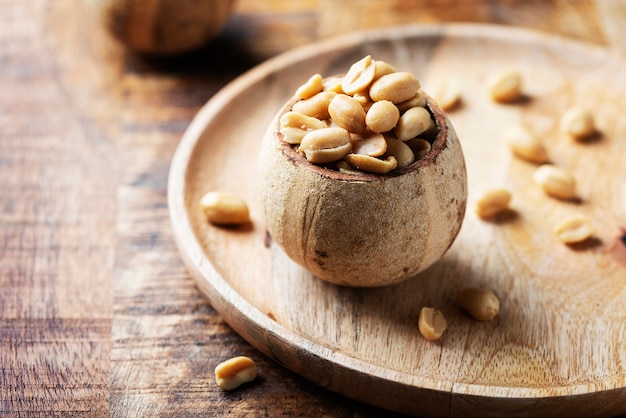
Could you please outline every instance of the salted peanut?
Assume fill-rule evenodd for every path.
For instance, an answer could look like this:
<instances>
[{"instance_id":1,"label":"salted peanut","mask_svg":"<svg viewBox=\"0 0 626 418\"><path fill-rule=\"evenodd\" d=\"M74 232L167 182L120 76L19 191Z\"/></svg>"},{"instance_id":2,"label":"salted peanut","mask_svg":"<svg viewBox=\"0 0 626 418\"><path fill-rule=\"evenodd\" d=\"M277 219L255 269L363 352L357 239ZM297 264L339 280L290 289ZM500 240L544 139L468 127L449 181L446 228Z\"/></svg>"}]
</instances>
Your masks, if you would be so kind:
<instances>
[{"instance_id":1,"label":"salted peanut","mask_svg":"<svg viewBox=\"0 0 626 418\"><path fill-rule=\"evenodd\" d=\"M352 65L344 77L342 84L342 89L345 94L353 94L360 91L366 90L370 86L375 74L375 61L368 55Z\"/></svg>"},{"instance_id":2,"label":"salted peanut","mask_svg":"<svg viewBox=\"0 0 626 418\"><path fill-rule=\"evenodd\" d=\"M213 191L205 194L200 201L200 207L206 216L208 221L217 225L239 225L247 223L250 221L248 206L244 199L234 194L217 191Z\"/></svg>"},{"instance_id":3,"label":"salted peanut","mask_svg":"<svg viewBox=\"0 0 626 418\"><path fill-rule=\"evenodd\" d=\"M562 242L568 244L578 243L587 240L595 233L595 229L589 217L578 214L567 217L555 225L554 231Z\"/></svg>"},{"instance_id":4,"label":"salted peanut","mask_svg":"<svg viewBox=\"0 0 626 418\"><path fill-rule=\"evenodd\" d=\"M509 209L509 205L512 197L510 192L504 189L493 189L487 191L481 196L479 198L476 203L476 213L480 218L487 219L492 217Z\"/></svg>"},{"instance_id":5,"label":"salted peanut","mask_svg":"<svg viewBox=\"0 0 626 418\"><path fill-rule=\"evenodd\" d=\"M384 160L371 156L360 154L349 154L344 158L348 163L359 170L371 173L380 174L385 174L395 169L397 165L397 161L393 156L389 156Z\"/></svg>"},{"instance_id":6,"label":"salted peanut","mask_svg":"<svg viewBox=\"0 0 626 418\"><path fill-rule=\"evenodd\" d=\"M366 172L357 169L348 164L348 162L344 160L342 160L335 163L336 168L342 173L346 174L357 175L361 175L365 173Z\"/></svg>"},{"instance_id":7,"label":"salted peanut","mask_svg":"<svg viewBox=\"0 0 626 418\"><path fill-rule=\"evenodd\" d=\"M352 149L352 153L357 154L369 155L376 157L383 155L387 150L387 142L383 135L367 131L359 134L351 134Z\"/></svg>"},{"instance_id":8,"label":"salted peanut","mask_svg":"<svg viewBox=\"0 0 626 418\"><path fill-rule=\"evenodd\" d=\"M418 160L423 158L431 151L432 147L431 143L424 139L418 138L414 138L402 142L406 143L413 152L415 160Z\"/></svg>"},{"instance_id":9,"label":"salted peanut","mask_svg":"<svg viewBox=\"0 0 626 418\"><path fill-rule=\"evenodd\" d=\"M326 91L332 91L336 93L344 93L341 86L343 79L343 77L333 76L335 77L328 77L324 79L323 80L323 90Z\"/></svg>"},{"instance_id":10,"label":"salted peanut","mask_svg":"<svg viewBox=\"0 0 626 418\"><path fill-rule=\"evenodd\" d=\"M406 72L394 72L396 73L387 74L381 77L372 83L369 92L370 96L373 101L388 100L394 103L401 103L414 97L416 92L420 88L420 84L416 77L412 73Z\"/></svg>"},{"instance_id":11,"label":"salted peanut","mask_svg":"<svg viewBox=\"0 0 626 418\"><path fill-rule=\"evenodd\" d=\"M542 164L548 162L548 155L546 149L536 136L527 129L521 126L513 126L507 130L504 134L505 139L514 155L518 157L534 163Z\"/></svg>"},{"instance_id":12,"label":"salted peanut","mask_svg":"<svg viewBox=\"0 0 626 418\"><path fill-rule=\"evenodd\" d=\"M427 131L431 124L431 118L429 113L424 107L416 107L408 110L403 114L401 115L395 128L396 137L401 140L406 140L417 137L419 135Z\"/></svg>"},{"instance_id":13,"label":"salted peanut","mask_svg":"<svg viewBox=\"0 0 626 418\"><path fill-rule=\"evenodd\" d=\"M400 116L400 113L397 107L390 101L384 100L373 103L367 112L365 121L368 128L374 132L380 133L389 131L395 127Z\"/></svg>"},{"instance_id":14,"label":"salted peanut","mask_svg":"<svg viewBox=\"0 0 626 418\"><path fill-rule=\"evenodd\" d=\"M288 112L280 117L280 131L283 136L284 141L291 144L300 144L304 136L310 131L327 127L326 123L318 119L296 112Z\"/></svg>"},{"instance_id":15,"label":"salted peanut","mask_svg":"<svg viewBox=\"0 0 626 418\"><path fill-rule=\"evenodd\" d=\"M405 142L395 138L388 137L386 138L387 148L385 156L392 156L396 159L397 163L397 170L408 166L415 161L415 156L413 152L409 146Z\"/></svg>"},{"instance_id":16,"label":"salted peanut","mask_svg":"<svg viewBox=\"0 0 626 418\"><path fill-rule=\"evenodd\" d=\"M337 94L331 101L329 105L328 110L331 120L336 124L352 133L359 133L365 130L366 125L365 120L366 116L366 112L358 101L352 97L344 94Z\"/></svg>"},{"instance_id":17,"label":"salted peanut","mask_svg":"<svg viewBox=\"0 0 626 418\"><path fill-rule=\"evenodd\" d=\"M299 148L299 152L303 153L308 160L314 163L328 163L340 160L350 153L352 148L350 134L346 129L339 127L329 127L312 131L306 134L301 143Z\"/></svg>"},{"instance_id":18,"label":"salted peanut","mask_svg":"<svg viewBox=\"0 0 626 418\"><path fill-rule=\"evenodd\" d=\"M323 91L307 99L302 100L295 103L292 108L293 111L322 120L329 119L330 117L328 110L329 102L338 94L333 91Z\"/></svg>"},{"instance_id":19,"label":"salted peanut","mask_svg":"<svg viewBox=\"0 0 626 418\"><path fill-rule=\"evenodd\" d=\"M397 72L396 68L384 61L380 60L376 60L375 63L375 71L374 80L376 80L385 75Z\"/></svg>"},{"instance_id":20,"label":"salted peanut","mask_svg":"<svg viewBox=\"0 0 626 418\"><path fill-rule=\"evenodd\" d=\"M422 335L429 341L435 341L440 339L447 327L447 323L442 312L430 307L423 307L420 312L418 322L418 327Z\"/></svg>"},{"instance_id":21,"label":"salted peanut","mask_svg":"<svg viewBox=\"0 0 626 418\"><path fill-rule=\"evenodd\" d=\"M246 383L253 381L257 376L257 367L255 362L247 356L239 356L230 359L219 364L215 369L215 376L216 382L221 389L226 390L232 390Z\"/></svg>"},{"instance_id":22,"label":"salted peanut","mask_svg":"<svg viewBox=\"0 0 626 418\"><path fill-rule=\"evenodd\" d=\"M500 302L496 295L491 291L486 289L474 287L469 287L458 292L456 298L456 303L470 315L475 319L481 321L487 321L493 319L499 314L500 306Z\"/></svg>"},{"instance_id":23,"label":"salted peanut","mask_svg":"<svg viewBox=\"0 0 626 418\"><path fill-rule=\"evenodd\" d=\"M520 98L522 93L522 78L520 72L513 70L502 70L492 74L488 80L488 88L491 99L497 102L511 102Z\"/></svg>"},{"instance_id":24,"label":"salted peanut","mask_svg":"<svg viewBox=\"0 0 626 418\"><path fill-rule=\"evenodd\" d=\"M459 85L455 80L447 79L442 79L433 83L430 87L429 92L442 110L449 111L455 108L460 102L460 98L461 98Z\"/></svg>"},{"instance_id":25,"label":"salted peanut","mask_svg":"<svg viewBox=\"0 0 626 418\"><path fill-rule=\"evenodd\" d=\"M426 97L424 92L422 89L418 89L414 96L408 100L397 104L397 106L400 112L403 113L409 109L415 107L425 107L426 103Z\"/></svg>"},{"instance_id":26,"label":"salted peanut","mask_svg":"<svg viewBox=\"0 0 626 418\"><path fill-rule=\"evenodd\" d=\"M593 135L596 131L593 115L587 110L576 107L570 109L563 114L560 125L561 130L576 140L583 140Z\"/></svg>"},{"instance_id":27,"label":"salted peanut","mask_svg":"<svg viewBox=\"0 0 626 418\"><path fill-rule=\"evenodd\" d=\"M302 99L306 99L310 98L323 90L323 80L321 74L315 74L310 77L308 81L296 90L296 97Z\"/></svg>"},{"instance_id":28,"label":"salted peanut","mask_svg":"<svg viewBox=\"0 0 626 418\"><path fill-rule=\"evenodd\" d=\"M549 164L544 164L535 171L533 177L536 183L541 186L545 193L554 197L562 199L570 199L576 196L576 181L572 174L565 170L556 166Z\"/></svg>"},{"instance_id":29,"label":"salted peanut","mask_svg":"<svg viewBox=\"0 0 626 418\"><path fill-rule=\"evenodd\" d=\"M371 99L366 91L362 91L362 92L355 93L355 94L351 96L360 103L365 112L369 111L374 102Z\"/></svg>"}]
</instances>

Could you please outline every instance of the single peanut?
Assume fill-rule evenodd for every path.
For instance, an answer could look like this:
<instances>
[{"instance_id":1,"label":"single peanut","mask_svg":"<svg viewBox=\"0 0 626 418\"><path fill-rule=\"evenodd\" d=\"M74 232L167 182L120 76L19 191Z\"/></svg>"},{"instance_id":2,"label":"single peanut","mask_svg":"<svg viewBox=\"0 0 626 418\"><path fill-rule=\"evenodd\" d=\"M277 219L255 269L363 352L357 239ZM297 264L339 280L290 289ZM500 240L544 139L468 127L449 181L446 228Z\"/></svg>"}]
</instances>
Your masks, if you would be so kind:
<instances>
[{"instance_id":1,"label":"single peanut","mask_svg":"<svg viewBox=\"0 0 626 418\"><path fill-rule=\"evenodd\" d=\"M367 89L374 78L376 65L374 60L369 55L352 64L352 65L344 77L342 84L342 89L345 94L353 94Z\"/></svg>"},{"instance_id":2,"label":"single peanut","mask_svg":"<svg viewBox=\"0 0 626 418\"><path fill-rule=\"evenodd\" d=\"M404 113L409 109L415 107L426 107L426 96L422 89L418 89L413 97L403 102L397 104L398 110L399 108L400 113Z\"/></svg>"},{"instance_id":3,"label":"single peanut","mask_svg":"<svg viewBox=\"0 0 626 418\"><path fill-rule=\"evenodd\" d=\"M336 93L344 93L341 85L344 77L340 77L336 76L334 77L330 77L323 79L323 90L328 91L333 91Z\"/></svg>"},{"instance_id":4,"label":"single peanut","mask_svg":"<svg viewBox=\"0 0 626 418\"><path fill-rule=\"evenodd\" d=\"M330 117L328 110L329 102L338 94L333 91L323 91L307 99L302 100L295 103L292 108L293 111L322 120L329 119Z\"/></svg>"},{"instance_id":5,"label":"single peanut","mask_svg":"<svg viewBox=\"0 0 626 418\"><path fill-rule=\"evenodd\" d=\"M522 94L522 78L520 72L513 70L502 70L491 75L488 80L488 87L491 99L497 102L511 102L520 98Z\"/></svg>"},{"instance_id":6,"label":"single peanut","mask_svg":"<svg viewBox=\"0 0 626 418\"><path fill-rule=\"evenodd\" d=\"M400 113L397 107L390 101L384 100L373 103L367 112L365 121L368 128L374 132L380 133L389 131L395 127L400 117Z\"/></svg>"},{"instance_id":7,"label":"single peanut","mask_svg":"<svg viewBox=\"0 0 626 418\"><path fill-rule=\"evenodd\" d=\"M592 224L590 219L584 215L574 215L566 218L561 221L554 227L554 231L563 243L571 244L584 241L591 237L595 233L595 229Z\"/></svg>"},{"instance_id":8,"label":"single peanut","mask_svg":"<svg viewBox=\"0 0 626 418\"><path fill-rule=\"evenodd\" d=\"M560 125L562 131L570 135L573 139L581 141L588 138L596 132L595 124L593 116L590 112L584 109L575 107L570 109L563 114Z\"/></svg>"},{"instance_id":9,"label":"single peanut","mask_svg":"<svg viewBox=\"0 0 626 418\"><path fill-rule=\"evenodd\" d=\"M401 115L395 128L395 133L397 138L404 141L415 137L427 131L431 125L431 118L429 113L424 107L415 107L408 110L403 114Z\"/></svg>"},{"instance_id":10,"label":"single peanut","mask_svg":"<svg viewBox=\"0 0 626 418\"><path fill-rule=\"evenodd\" d=\"M576 195L576 180L568 171L550 164L544 164L535 170L533 177L536 183L541 186L545 193L554 197L562 199L573 199Z\"/></svg>"},{"instance_id":11,"label":"single peanut","mask_svg":"<svg viewBox=\"0 0 626 418\"><path fill-rule=\"evenodd\" d=\"M491 291L483 288L469 287L458 292L456 299L457 304L476 320L485 321L491 320L499 314L500 308L500 302L496 295Z\"/></svg>"},{"instance_id":12,"label":"single peanut","mask_svg":"<svg viewBox=\"0 0 626 418\"><path fill-rule=\"evenodd\" d=\"M366 172L357 169L351 166L347 161L343 160L342 160L335 163L336 168L342 173L346 174L357 175L361 175L365 173Z\"/></svg>"},{"instance_id":13,"label":"single peanut","mask_svg":"<svg viewBox=\"0 0 626 418\"><path fill-rule=\"evenodd\" d=\"M323 90L323 80L321 74L315 74L310 77L308 81L296 90L296 96L301 99L307 99L315 95Z\"/></svg>"},{"instance_id":14,"label":"single peanut","mask_svg":"<svg viewBox=\"0 0 626 418\"><path fill-rule=\"evenodd\" d=\"M406 72L396 72L394 73L387 74L374 81L372 84L369 91L370 97L375 101L388 100L394 103L400 103L414 97L421 84L412 73Z\"/></svg>"},{"instance_id":15,"label":"single peanut","mask_svg":"<svg viewBox=\"0 0 626 418\"><path fill-rule=\"evenodd\" d=\"M374 103L371 99L366 91L362 91L362 92L355 93L352 97L360 103L365 112L369 111L369 110Z\"/></svg>"},{"instance_id":16,"label":"single peanut","mask_svg":"<svg viewBox=\"0 0 626 418\"><path fill-rule=\"evenodd\" d=\"M380 134L366 131L366 132L359 134L351 134L352 149L352 153L368 155L376 157L383 155L387 150L387 140Z\"/></svg>"},{"instance_id":17,"label":"single peanut","mask_svg":"<svg viewBox=\"0 0 626 418\"><path fill-rule=\"evenodd\" d=\"M434 82L429 91L429 92L442 110L449 111L455 108L460 102L460 89L456 80L442 79Z\"/></svg>"},{"instance_id":18,"label":"single peanut","mask_svg":"<svg viewBox=\"0 0 626 418\"><path fill-rule=\"evenodd\" d=\"M413 152L415 159L418 160L423 158L431 151L432 147L431 143L426 140L419 138L414 138L403 142L405 142Z\"/></svg>"},{"instance_id":19,"label":"single peanut","mask_svg":"<svg viewBox=\"0 0 626 418\"><path fill-rule=\"evenodd\" d=\"M508 210L511 199L511 193L503 189L493 189L484 193L476 202L476 212L479 217L483 219L488 219L504 211Z\"/></svg>"},{"instance_id":20,"label":"single peanut","mask_svg":"<svg viewBox=\"0 0 626 418\"><path fill-rule=\"evenodd\" d=\"M328 111L332 121L339 126L353 133L359 133L365 130L366 124L366 112L358 101L353 97L343 94L337 94L331 101L329 104Z\"/></svg>"},{"instance_id":21,"label":"single peanut","mask_svg":"<svg viewBox=\"0 0 626 418\"><path fill-rule=\"evenodd\" d=\"M398 71L393 67L393 66L384 61L379 60L375 60L375 71L374 80L376 80L385 75L393 73Z\"/></svg>"},{"instance_id":22,"label":"single peanut","mask_svg":"<svg viewBox=\"0 0 626 418\"><path fill-rule=\"evenodd\" d=\"M257 367L255 362L248 357L243 356L239 356L230 359L219 364L215 369L215 376L216 382L220 388L227 391L235 389L245 383L253 381L257 376Z\"/></svg>"},{"instance_id":23,"label":"single peanut","mask_svg":"<svg viewBox=\"0 0 626 418\"><path fill-rule=\"evenodd\" d=\"M291 144L299 144L305 135L310 131L327 127L326 123L316 118L292 111L282 115L280 119L280 131L283 136L284 141Z\"/></svg>"},{"instance_id":24,"label":"single peanut","mask_svg":"<svg viewBox=\"0 0 626 418\"><path fill-rule=\"evenodd\" d=\"M410 147L404 142L398 139L394 138L387 137L386 140L387 145L386 156L392 156L396 159L397 163L396 169L400 169L406 167L413 163L415 161L415 157L414 153Z\"/></svg>"},{"instance_id":25,"label":"single peanut","mask_svg":"<svg viewBox=\"0 0 626 418\"><path fill-rule=\"evenodd\" d=\"M393 156L389 156L384 160L371 156L360 154L349 154L344 158L348 163L359 170L377 174L385 174L395 169L397 165L397 161Z\"/></svg>"},{"instance_id":26,"label":"single peanut","mask_svg":"<svg viewBox=\"0 0 626 418\"><path fill-rule=\"evenodd\" d=\"M509 146L514 155L521 158L535 163L542 164L548 162L548 157L546 149L536 136L527 129L521 126L514 126L506 131L504 135Z\"/></svg>"},{"instance_id":27,"label":"single peanut","mask_svg":"<svg viewBox=\"0 0 626 418\"><path fill-rule=\"evenodd\" d=\"M330 127L311 131L304 136L300 145L299 152L303 153L309 162L318 163L328 163L340 160L351 152L352 147L350 134L346 129L339 127Z\"/></svg>"},{"instance_id":28,"label":"single peanut","mask_svg":"<svg viewBox=\"0 0 626 418\"><path fill-rule=\"evenodd\" d=\"M439 340L447 327L447 323L444 316L441 311L435 309L430 307L423 307L420 312L418 322L418 327L422 335L429 341L434 341Z\"/></svg>"},{"instance_id":29,"label":"single peanut","mask_svg":"<svg viewBox=\"0 0 626 418\"><path fill-rule=\"evenodd\" d=\"M234 194L217 191L213 191L205 194L200 201L200 206L210 223L218 225L239 225L247 223L250 221L248 206L244 199Z\"/></svg>"}]
</instances>

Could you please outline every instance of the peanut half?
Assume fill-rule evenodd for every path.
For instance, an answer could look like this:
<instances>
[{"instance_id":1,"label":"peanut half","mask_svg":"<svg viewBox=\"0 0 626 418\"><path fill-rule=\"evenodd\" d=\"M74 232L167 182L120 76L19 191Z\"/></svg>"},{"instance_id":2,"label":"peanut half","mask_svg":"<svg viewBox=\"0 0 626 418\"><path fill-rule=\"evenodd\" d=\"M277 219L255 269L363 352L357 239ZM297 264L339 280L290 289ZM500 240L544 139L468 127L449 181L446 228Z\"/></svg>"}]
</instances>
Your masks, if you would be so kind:
<instances>
[{"instance_id":1,"label":"peanut half","mask_svg":"<svg viewBox=\"0 0 626 418\"><path fill-rule=\"evenodd\" d=\"M302 140L299 150L310 161L314 163L328 163L340 160L350 153L352 149L350 133L342 127L329 127L312 131L306 134Z\"/></svg>"},{"instance_id":2,"label":"peanut half","mask_svg":"<svg viewBox=\"0 0 626 418\"><path fill-rule=\"evenodd\" d=\"M547 194L560 199L573 199L576 195L576 180L568 171L550 164L544 164L535 170L533 177L536 183L540 185Z\"/></svg>"},{"instance_id":3,"label":"peanut half","mask_svg":"<svg viewBox=\"0 0 626 418\"><path fill-rule=\"evenodd\" d=\"M457 293L456 301L459 306L475 319L481 321L487 321L493 319L499 314L500 308L500 302L496 295L491 291L486 289L474 287L470 287L462 290Z\"/></svg>"},{"instance_id":4,"label":"peanut half","mask_svg":"<svg viewBox=\"0 0 626 418\"><path fill-rule=\"evenodd\" d=\"M205 214L209 222L218 225L239 225L247 223L250 221L248 206L242 198L234 194L217 191L207 192L201 199L200 204L201 208Z\"/></svg>"},{"instance_id":5,"label":"peanut half","mask_svg":"<svg viewBox=\"0 0 626 418\"><path fill-rule=\"evenodd\" d=\"M353 94L367 89L374 78L376 69L376 63L369 55L352 64L352 65L344 77L342 84L343 92L347 94Z\"/></svg>"},{"instance_id":6,"label":"peanut half","mask_svg":"<svg viewBox=\"0 0 626 418\"><path fill-rule=\"evenodd\" d=\"M565 112L562 116L560 126L562 131L566 133L576 140L581 141L586 139L593 135L596 131L593 115L587 110L578 107L574 107Z\"/></svg>"},{"instance_id":7,"label":"peanut half","mask_svg":"<svg viewBox=\"0 0 626 418\"><path fill-rule=\"evenodd\" d=\"M434 341L439 340L447 327L447 323L444 316L440 311L430 307L423 307L420 312L418 322L418 327L422 335L429 341Z\"/></svg>"},{"instance_id":8,"label":"peanut half","mask_svg":"<svg viewBox=\"0 0 626 418\"><path fill-rule=\"evenodd\" d=\"M513 126L504 133L505 139L514 155L518 157L534 163L541 164L546 163L548 159L547 151L543 145L535 135L527 129L521 126Z\"/></svg>"},{"instance_id":9,"label":"peanut half","mask_svg":"<svg viewBox=\"0 0 626 418\"><path fill-rule=\"evenodd\" d=\"M578 243L587 240L595 233L595 229L592 224L590 218L584 215L573 215L564 219L555 225L554 231L562 242L568 244Z\"/></svg>"},{"instance_id":10,"label":"peanut half","mask_svg":"<svg viewBox=\"0 0 626 418\"><path fill-rule=\"evenodd\" d=\"M254 361L248 357L243 356L239 356L230 359L219 364L215 369L215 376L216 382L221 389L226 390L232 390L240 386L245 383L253 381L257 375L257 367Z\"/></svg>"},{"instance_id":11,"label":"peanut half","mask_svg":"<svg viewBox=\"0 0 626 418\"><path fill-rule=\"evenodd\" d=\"M476 202L476 212L479 217L483 219L488 219L509 209L509 205L511 200L511 193L504 189L492 189L484 193Z\"/></svg>"},{"instance_id":12,"label":"peanut half","mask_svg":"<svg viewBox=\"0 0 626 418\"><path fill-rule=\"evenodd\" d=\"M488 87L490 96L494 101L503 103L515 101L521 97L522 93L522 78L520 72L513 70L502 70L492 74L488 80Z\"/></svg>"}]
</instances>

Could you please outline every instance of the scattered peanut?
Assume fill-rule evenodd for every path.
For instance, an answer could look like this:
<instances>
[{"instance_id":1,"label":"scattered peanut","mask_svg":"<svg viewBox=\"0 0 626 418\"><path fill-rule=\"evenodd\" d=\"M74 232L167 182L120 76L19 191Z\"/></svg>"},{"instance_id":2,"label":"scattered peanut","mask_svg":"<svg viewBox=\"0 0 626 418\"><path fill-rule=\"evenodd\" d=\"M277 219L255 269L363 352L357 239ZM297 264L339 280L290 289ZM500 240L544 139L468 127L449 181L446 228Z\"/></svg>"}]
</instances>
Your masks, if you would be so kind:
<instances>
[{"instance_id":1,"label":"scattered peanut","mask_svg":"<svg viewBox=\"0 0 626 418\"><path fill-rule=\"evenodd\" d=\"M444 111L449 111L455 108L460 102L460 89L457 82L454 80L441 79L436 82L430 87L429 92L434 99Z\"/></svg>"},{"instance_id":2,"label":"scattered peanut","mask_svg":"<svg viewBox=\"0 0 626 418\"><path fill-rule=\"evenodd\" d=\"M368 172L378 174L385 174L393 170L397 167L397 162L394 156L389 156L384 160L361 154L348 154L345 158L348 163L358 169Z\"/></svg>"},{"instance_id":3,"label":"scattered peanut","mask_svg":"<svg viewBox=\"0 0 626 418\"><path fill-rule=\"evenodd\" d=\"M399 120L400 114L399 109L391 102L386 100L382 100L372 104L367 112L365 121L368 128L372 131L378 133L386 132L394 128Z\"/></svg>"},{"instance_id":4,"label":"scattered peanut","mask_svg":"<svg viewBox=\"0 0 626 418\"><path fill-rule=\"evenodd\" d=\"M359 133L364 131L366 126L366 113L361 104L354 98L345 94L337 94L331 101L329 104L328 109L331 119L334 123L352 133Z\"/></svg>"},{"instance_id":5,"label":"scattered peanut","mask_svg":"<svg viewBox=\"0 0 626 418\"><path fill-rule=\"evenodd\" d=\"M350 133L342 127L329 127L312 131L305 135L300 145L299 151L305 154L306 158L313 163L328 163L340 160L350 153L352 148Z\"/></svg>"},{"instance_id":6,"label":"scattered peanut","mask_svg":"<svg viewBox=\"0 0 626 418\"><path fill-rule=\"evenodd\" d=\"M497 102L511 102L520 98L522 94L522 78L520 73L514 70L503 70L491 75L488 80L488 86L490 97Z\"/></svg>"},{"instance_id":7,"label":"scattered peanut","mask_svg":"<svg viewBox=\"0 0 626 418\"><path fill-rule=\"evenodd\" d=\"M589 217L582 215L572 215L562 220L554 227L554 231L563 243L570 244L581 242L587 240L595 233L595 229L592 224Z\"/></svg>"},{"instance_id":8,"label":"scattered peanut","mask_svg":"<svg viewBox=\"0 0 626 418\"><path fill-rule=\"evenodd\" d=\"M254 361L248 357L242 356L238 356L221 363L215 368L215 374L216 382L220 388L227 391L235 389L245 383L253 381L257 375L257 367Z\"/></svg>"},{"instance_id":9,"label":"scattered peanut","mask_svg":"<svg viewBox=\"0 0 626 418\"><path fill-rule=\"evenodd\" d=\"M418 323L418 327L422 335L429 341L434 341L439 340L447 327L447 323L443 314L438 310L428 307L423 307L420 312Z\"/></svg>"},{"instance_id":10,"label":"scattered peanut","mask_svg":"<svg viewBox=\"0 0 626 418\"><path fill-rule=\"evenodd\" d=\"M521 126L514 126L505 132L504 136L513 154L521 158L535 163L542 164L548 162L548 157L546 149L536 136L527 129Z\"/></svg>"},{"instance_id":11,"label":"scattered peanut","mask_svg":"<svg viewBox=\"0 0 626 418\"><path fill-rule=\"evenodd\" d=\"M431 118L429 113L424 107L415 107L406 111L399 119L395 128L395 132L398 139L403 140L414 138L428 130L431 125Z\"/></svg>"},{"instance_id":12,"label":"scattered peanut","mask_svg":"<svg viewBox=\"0 0 626 418\"><path fill-rule=\"evenodd\" d=\"M485 321L491 320L499 314L500 306L500 302L496 295L491 291L483 288L469 287L458 292L456 299L457 304L476 320Z\"/></svg>"},{"instance_id":13,"label":"scattered peanut","mask_svg":"<svg viewBox=\"0 0 626 418\"><path fill-rule=\"evenodd\" d=\"M368 55L352 65L342 81L342 89L345 94L353 94L365 90L370 84L374 78L376 66L375 61Z\"/></svg>"},{"instance_id":14,"label":"scattered peanut","mask_svg":"<svg viewBox=\"0 0 626 418\"><path fill-rule=\"evenodd\" d=\"M590 112L581 108L576 107L570 109L563 114L560 126L562 131L570 135L573 139L581 141L588 138L596 132L596 129L594 119Z\"/></svg>"},{"instance_id":15,"label":"scattered peanut","mask_svg":"<svg viewBox=\"0 0 626 418\"><path fill-rule=\"evenodd\" d=\"M488 219L504 211L508 210L511 199L511 193L503 189L493 189L484 193L476 202L476 212L479 217L483 219Z\"/></svg>"},{"instance_id":16,"label":"scattered peanut","mask_svg":"<svg viewBox=\"0 0 626 418\"><path fill-rule=\"evenodd\" d=\"M540 185L547 194L560 199L573 199L576 195L576 183L575 179L568 171L550 164L544 164L536 170L533 176L536 183Z\"/></svg>"},{"instance_id":17,"label":"scattered peanut","mask_svg":"<svg viewBox=\"0 0 626 418\"><path fill-rule=\"evenodd\" d=\"M323 90L323 80L320 74L315 74L310 77L308 81L297 89L296 96L301 99L307 99L319 93Z\"/></svg>"},{"instance_id":18,"label":"scattered peanut","mask_svg":"<svg viewBox=\"0 0 626 418\"><path fill-rule=\"evenodd\" d=\"M393 73L387 74L373 82L369 90L370 96L373 101L388 100L394 103L400 103L410 99L416 95L416 93L420 86L419 82L413 74L408 72L397 72Z\"/></svg>"},{"instance_id":19,"label":"scattered peanut","mask_svg":"<svg viewBox=\"0 0 626 418\"><path fill-rule=\"evenodd\" d=\"M242 198L236 195L228 193L216 191L212 191L205 194L200 201L200 207L205 214L209 222L218 225L239 225L247 223L250 221L248 206Z\"/></svg>"}]
</instances>

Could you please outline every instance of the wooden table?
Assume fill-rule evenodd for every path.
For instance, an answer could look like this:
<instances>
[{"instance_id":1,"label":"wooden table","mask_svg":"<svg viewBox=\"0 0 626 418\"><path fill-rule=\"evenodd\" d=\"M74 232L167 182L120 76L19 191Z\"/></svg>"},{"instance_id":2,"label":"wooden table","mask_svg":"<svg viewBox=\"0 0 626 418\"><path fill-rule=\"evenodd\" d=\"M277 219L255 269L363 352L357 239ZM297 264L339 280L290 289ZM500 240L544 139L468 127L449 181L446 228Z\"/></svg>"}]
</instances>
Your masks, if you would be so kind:
<instances>
[{"instance_id":1,"label":"wooden table","mask_svg":"<svg viewBox=\"0 0 626 418\"><path fill-rule=\"evenodd\" d=\"M186 271L172 239L166 198L169 164L183 132L201 106L224 85L258 63L288 49L343 32L405 23L486 22L534 28L579 40L626 49L626 13L619 0L529 1L494 2L485 0L441 1L267 1L239 0L223 35L200 51L174 59L144 59L126 51L105 33L79 0L3 0L0 5L0 416L349 416L376 417L384 412L332 393L297 376L262 355L231 330L205 300ZM225 394L214 383L213 370L217 363L238 353L256 359L261 377L249 389Z\"/></svg>"}]
</instances>

